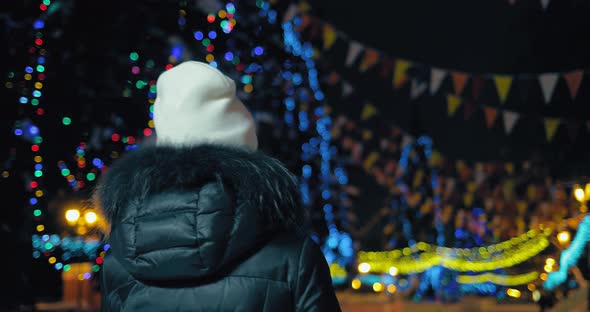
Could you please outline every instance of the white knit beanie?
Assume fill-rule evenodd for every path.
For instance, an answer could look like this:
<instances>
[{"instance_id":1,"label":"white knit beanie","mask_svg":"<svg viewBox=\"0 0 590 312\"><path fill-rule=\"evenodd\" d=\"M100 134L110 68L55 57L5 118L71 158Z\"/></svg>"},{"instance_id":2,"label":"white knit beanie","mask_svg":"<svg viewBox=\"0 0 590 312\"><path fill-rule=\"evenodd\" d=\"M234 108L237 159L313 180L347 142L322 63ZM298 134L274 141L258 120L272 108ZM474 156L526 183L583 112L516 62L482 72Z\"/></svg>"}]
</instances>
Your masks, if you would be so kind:
<instances>
[{"instance_id":1,"label":"white knit beanie","mask_svg":"<svg viewBox=\"0 0 590 312\"><path fill-rule=\"evenodd\" d=\"M255 124L251 114L243 104L236 96L236 86L232 79L224 75L218 70L205 63L191 61L182 63L160 75L157 82L157 96L154 109L154 119L158 145L187 146L209 143L244 147L252 151L257 149L258 143L255 131Z\"/></svg>"}]
</instances>

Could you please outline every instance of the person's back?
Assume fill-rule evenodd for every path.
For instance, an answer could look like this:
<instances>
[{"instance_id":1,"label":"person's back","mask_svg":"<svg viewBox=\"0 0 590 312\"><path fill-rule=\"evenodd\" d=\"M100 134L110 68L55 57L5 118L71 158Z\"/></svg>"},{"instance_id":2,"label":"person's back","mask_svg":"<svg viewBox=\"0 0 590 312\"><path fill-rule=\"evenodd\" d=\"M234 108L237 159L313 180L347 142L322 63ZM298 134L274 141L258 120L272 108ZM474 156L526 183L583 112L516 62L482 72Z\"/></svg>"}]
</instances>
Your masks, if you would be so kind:
<instances>
[{"instance_id":1,"label":"person's back","mask_svg":"<svg viewBox=\"0 0 590 312\"><path fill-rule=\"evenodd\" d=\"M303 232L304 215L299 198L297 180L277 161L254 150L258 147L251 116L232 95L235 88L233 82L214 69L200 63L191 62L182 64L161 76L158 82L158 97L155 116L158 146L139 148L115 163L96 189L97 199L111 225L109 240L111 247L105 259L102 280L102 311L340 311L333 289L327 264L320 250ZM184 86L176 79L195 72L210 75L207 79L222 79L222 94L205 94L208 98L218 102L199 106L199 114L184 120L195 123L183 129L181 117L178 124L169 125L174 110L188 118L191 113L178 103L194 97L194 85ZM196 98L211 90L198 90ZM229 95L223 88L232 89Z\"/></svg>"}]
</instances>

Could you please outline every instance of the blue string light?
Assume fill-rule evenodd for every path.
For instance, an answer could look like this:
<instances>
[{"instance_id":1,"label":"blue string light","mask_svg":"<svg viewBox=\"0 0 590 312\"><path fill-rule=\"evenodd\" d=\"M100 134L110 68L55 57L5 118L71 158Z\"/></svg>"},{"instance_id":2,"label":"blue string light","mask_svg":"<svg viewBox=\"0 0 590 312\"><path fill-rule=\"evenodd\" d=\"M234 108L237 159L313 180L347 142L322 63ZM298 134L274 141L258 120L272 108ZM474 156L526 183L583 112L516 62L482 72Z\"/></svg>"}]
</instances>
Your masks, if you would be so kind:
<instances>
[{"instance_id":1,"label":"blue string light","mask_svg":"<svg viewBox=\"0 0 590 312\"><path fill-rule=\"evenodd\" d=\"M590 216L585 216L578 226L578 230L569 248L568 248L561 253L559 264L559 270L549 274L543 285L544 289L552 290L566 281L569 268L575 265L578 261L590 239Z\"/></svg>"}]
</instances>

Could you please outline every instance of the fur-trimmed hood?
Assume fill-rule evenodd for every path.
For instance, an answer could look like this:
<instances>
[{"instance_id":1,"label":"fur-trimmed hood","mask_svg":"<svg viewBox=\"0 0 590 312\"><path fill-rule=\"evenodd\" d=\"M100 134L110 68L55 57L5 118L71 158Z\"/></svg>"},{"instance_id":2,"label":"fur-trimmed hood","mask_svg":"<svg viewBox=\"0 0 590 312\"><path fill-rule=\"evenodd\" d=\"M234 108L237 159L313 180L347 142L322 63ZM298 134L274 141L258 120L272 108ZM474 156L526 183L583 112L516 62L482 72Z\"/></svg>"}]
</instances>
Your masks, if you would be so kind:
<instances>
[{"instance_id":1,"label":"fur-trimmed hood","mask_svg":"<svg viewBox=\"0 0 590 312\"><path fill-rule=\"evenodd\" d=\"M301 205L297 180L278 161L259 152L251 152L236 148L208 144L191 147L173 147L157 146L143 147L115 162L95 189L95 199L111 225L110 242L114 256L127 270L137 278L160 280L192 278L211 274L243 255L253 248L270 233L281 231L302 231L305 223L305 212Z\"/></svg>"}]
</instances>

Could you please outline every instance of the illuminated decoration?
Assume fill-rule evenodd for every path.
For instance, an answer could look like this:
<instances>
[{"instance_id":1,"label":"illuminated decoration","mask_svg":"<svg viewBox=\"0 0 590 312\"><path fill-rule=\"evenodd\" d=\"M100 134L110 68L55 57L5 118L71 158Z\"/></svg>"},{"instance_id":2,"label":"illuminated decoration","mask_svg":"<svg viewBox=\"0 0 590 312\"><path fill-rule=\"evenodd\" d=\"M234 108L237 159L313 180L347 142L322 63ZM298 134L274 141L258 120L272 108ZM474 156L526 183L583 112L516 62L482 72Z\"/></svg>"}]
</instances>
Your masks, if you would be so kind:
<instances>
[{"instance_id":1,"label":"illuminated decoration","mask_svg":"<svg viewBox=\"0 0 590 312\"><path fill-rule=\"evenodd\" d=\"M567 273L570 267L575 265L584 251L586 245L590 239L590 216L585 216L578 226L578 230L570 246L561 253L559 261L559 270L551 273L546 278L543 287L549 290L551 290L565 282L567 278Z\"/></svg>"},{"instance_id":2,"label":"illuminated decoration","mask_svg":"<svg viewBox=\"0 0 590 312\"><path fill-rule=\"evenodd\" d=\"M358 288L359 290L362 284L360 280L355 278L355 279L352 280L351 285L352 289L358 290Z\"/></svg>"},{"instance_id":3,"label":"illuminated decoration","mask_svg":"<svg viewBox=\"0 0 590 312\"><path fill-rule=\"evenodd\" d=\"M511 288L508 288L506 291L507 295L514 298L520 298L521 294L521 292L519 290Z\"/></svg>"},{"instance_id":4,"label":"illuminated decoration","mask_svg":"<svg viewBox=\"0 0 590 312\"><path fill-rule=\"evenodd\" d=\"M358 270L359 272L365 274L363 273L368 273L371 269L371 267L369 263L363 262L358 265Z\"/></svg>"},{"instance_id":5,"label":"illuminated decoration","mask_svg":"<svg viewBox=\"0 0 590 312\"><path fill-rule=\"evenodd\" d=\"M297 127L300 132L306 132L310 129L317 131L317 136L310 138L308 142L303 143L301 159L306 163L302 166L302 174L301 191L304 205L310 205L309 181L312 173L312 168L308 162L319 154L320 158L319 179L319 191L321 195L324 215L328 230L328 235L322 249L328 263L337 262L343 265L353 262L353 252L352 239L349 234L338 229L335 223L335 217L331 200L333 195L330 186L335 175L339 184L346 184L348 178L343 167L331 168L332 155L334 151L330 141L332 137L331 130L332 120L323 106L317 106L313 111L313 117L309 116L307 110L300 110L298 114L299 125ZM308 85L314 100L319 103L323 102L324 94L320 87L318 72L315 65L313 46L308 42L301 42L295 29L301 22L301 17L296 17L292 20L284 21L282 25L285 50L301 60L305 64L307 72L303 73L295 72L285 67L285 71L290 73L286 78L295 82L291 86L301 83L301 78L306 76ZM294 125L293 111L295 106L295 98L289 95L284 101L286 111L284 119L287 125ZM268 18L271 24L276 17L276 12L269 9L270 5L263 1L257 1L257 5ZM261 55L264 51L262 47L256 47L252 54ZM315 127L310 127L310 119L316 122ZM287 90L287 94L294 93Z\"/></svg>"},{"instance_id":6,"label":"illuminated decoration","mask_svg":"<svg viewBox=\"0 0 590 312\"><path fill-rule=\"evenodd\" d=\"M574 190L574 195L576 199L577 200L582 203L586 201L586 196L584 191L581 187L577 186Z\"/></svg>"},{"instance_id":7,"label":"illuminated decoration","mask_svg":"<svg viewBox=\"0 0 590 312\"><path fill-rule=\"evenodd\" d=\"M372 287L375 292L382 292L384 289L384 285L381 283L378 282L374 283Z\"/></svg>"},{"instance_id":8,"label":"illuminated decoration","mask_svg":"<svg viewBox=\"0 0 590 312\"><path fill-rule=\"evenodd\" d=\"M92 224L96 222L98 218L96 213L92 211L89 211L85 213L84 218L85 216L85 220L88 224Z\"/></svg>"},{"instance_id":9,"label":"illuminated decoration","mask_svg":"<svg viewBox=\"0 0 590 312\"><path fill-rule=\"evenodd\" d=\"M569 232L567 231L562 231L557 234L557 238L560 244L565 245L569 243L571 238L571 236Z\"/></svg>"},{"instance_id":10,"label":"illuminated decoration","mask_svg":"<svg viewBox=\"0 0 590 312\"><path fill-rule=\"evenodd\" d=\"M539 272L530 272L525 274L515 275L503 275L492 273L486 273L478 275L461 275L457 276L457 282L461 284L477 284L489 282L497 285L506 286L517 286L527 284L531 282L536 280L539 276Z\"/></svg>"},{"instance_id":11,"label":"illuminated decoration","mask_svg":"<svg viewBox=\"0 0 590 312\"><path fill-rule=\"evenodd\" d=\"M440 247L417 243L411 248L406 249L380 252L359 252L357 257L359 262L368 264L369 272L387 274L392 266L396 267L400 274L420 273L434 266L440 265L445 268L456 271L464 272L468 271L477 272L489 271L501 268L511 267L528 260L549 246L547 236L551 234L551 228L545 228L543 232L539 233L533 230L514 238L497 244L469 249Z\"/></svg>"},{"instance_id":12,"label":"illuminated decoration","mask_svg":"<svg viewBox=\"0 0 590 312\"><path fill-rule=\"evenodd\" d=\"M329 265L330 270L330 274L332 278L333 284L338 285L342 284L346 282L347 274L346 270L337 263L333 263Z\"/></svg>"},{"instance_id":13,"label":"illuminated decoration","mask_svg":"<svg viewBox=\"0 0 590 312\"><path fill-rule=\"evenodd\" d=\"M77 222L79 220L80 216L80 211L77 209L70 209L66 211L65 216L66 220L71 223Z\"/></svg>"}]
</instances>

